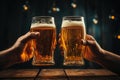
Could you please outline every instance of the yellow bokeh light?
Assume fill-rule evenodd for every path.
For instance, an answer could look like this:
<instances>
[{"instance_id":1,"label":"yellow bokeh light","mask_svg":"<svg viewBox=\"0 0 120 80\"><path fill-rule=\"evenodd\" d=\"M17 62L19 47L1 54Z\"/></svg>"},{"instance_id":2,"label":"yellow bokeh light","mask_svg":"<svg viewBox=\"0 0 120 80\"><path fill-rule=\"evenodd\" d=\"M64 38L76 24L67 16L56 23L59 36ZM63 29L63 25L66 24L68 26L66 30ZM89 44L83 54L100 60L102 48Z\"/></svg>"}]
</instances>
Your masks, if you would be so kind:
<instances>
[{"instance_id":1,"label":"yellow bokeh light","mask_svg":"<svg viewBox=\"0 0 120 80\"><path fill-rule=\"evenodd\" d=\"M110 17L112 18L110 19L113 19L114 21L115 17L114 15Z\"/></svg>"},{"instance_id":2,"label":"yellow bokeh light","mask_svg":"<svg viewBox=\"0 0 120 80\"><path fill-rule=\"evenodd\" d=\"M115 18L115 16L114 15L110 15L109 18L110 19L114 20Z\"/></svg>"},{"instance_id":3,"label":"yellow bokeh light","mask_svg":"<svg viewBox=\"0 0 120 80\"><path fill-rule=\"evenodd\" d=\"M54 12L59 12L61 10L57 7L53 7L52 10Z\"/></svg>"},{"instance_id":4,"label":"yellow bokeh light","mask_svg":"<svg viewBox=\"0 0 120 80\"><path fill-rule=\"evenodd\" d=\"M118 35L117 38L120 39L120 35Z\"/></svg>"},{"instance_id":5,"label":"yellow bokeh light","mask_svg":"<svg viewBox=\"0 0 120 80\"><path fill-rule=\"evenodd\" d=\"M27 11L28 10L28 6L27 5L23 5L24 10Z\"/></svg>"},{"instance_id":6,"label":"yellow bokeh light","mask_svg":"<svg viewBox=\"0 0 120 80\"><path fill-rule=\"evenodd\" d=\"M98 22L98 20L94 18L93 21L94 24L97 24Z\"/></svg>"},{"instance_id":7,"label":"yellow bokeh light","mask_svg":"<svg viewBox=\"0 0 120 80\"><path fill-rule=\"evenodd\" d=\"M78 7L77 6L77 4L73 3L71 3L71 6L74 8Z\"/></svg>"}]
</instances>

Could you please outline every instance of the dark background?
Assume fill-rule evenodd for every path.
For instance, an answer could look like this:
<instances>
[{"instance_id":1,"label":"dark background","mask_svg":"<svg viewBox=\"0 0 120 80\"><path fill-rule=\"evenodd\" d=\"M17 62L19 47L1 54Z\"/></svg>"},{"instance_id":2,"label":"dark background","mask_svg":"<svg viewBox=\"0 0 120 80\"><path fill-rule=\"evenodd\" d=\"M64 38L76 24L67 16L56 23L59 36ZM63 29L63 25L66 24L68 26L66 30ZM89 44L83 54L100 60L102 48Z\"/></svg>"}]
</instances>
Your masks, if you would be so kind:
<instances>
[{"instance_id":1,"label":"dark background","mask_svg":"<svg viewBox=\"0 0 120 80\"><path fill-rule=\"evenodd\" d=\"M13 45L17 38L22 35L29 31L31 23L31 20L33 16L51 16L55 17L55 21L57 29L57 33L61 32L60 31L62 18L64 16L84 16L85 20L86 27L87 33L93 35L98 42L101 46L101 47L114 53L120 55L120 39L118 39L118 35L120 35L120 5L119 0L0 0L0 50L2 50L8 48ZM55 62L56 62L55 66L56 68L60 68L63 67L62 64L63 58L60 53L58 46L57 47L55 51ZM35 68L31 65L31 61L27 61L29 62L14 65L14 66L11 67L18 68ZM84 68L101 68L99 65L86 61L86 66L85 64ZM59 10L57 11L53 11L52 8L55 7L59 8ZM75 8L73 8L71 4L74 3L78 6ZM93 21L93 19L98 21L98 23L96 25ZM23 6L27 6L28 8L26 11ZM111 16L115 17L116 18L111 18Z\"/></svg>"}]
</instances>

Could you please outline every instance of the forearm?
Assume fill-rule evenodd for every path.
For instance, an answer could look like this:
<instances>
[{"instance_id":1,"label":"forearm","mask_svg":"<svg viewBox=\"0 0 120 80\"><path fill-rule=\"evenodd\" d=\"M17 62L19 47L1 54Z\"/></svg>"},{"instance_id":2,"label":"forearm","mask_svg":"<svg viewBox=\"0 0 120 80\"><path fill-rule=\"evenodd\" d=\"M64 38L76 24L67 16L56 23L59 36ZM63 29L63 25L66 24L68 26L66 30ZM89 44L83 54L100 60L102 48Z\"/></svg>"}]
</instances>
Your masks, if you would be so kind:
<instances>
[{"instance_id":1,"label":"forearm","mask_svg":"<svg viewBox=\"0 0 120 80\"><path fill-rule=\"evenodd\" d=\"M115 54L116 53L114 53L104 50L104 54L103 52L104 56L100 58L98 59L100 60L95 61L104 67L114 72L119 73L120 73L119 69L120 67L120 56Z\"/></svg>"},{"instance_id":2,"label":"forearm","mask_svg":"<svg viewBox=\"0 0 120 80\"><path fill-rule=\"evenodd\" d=\"M0 69L6 68L16 63L16 59L18 58L16 58L17 56L12 54L16 53L14 52L14 48L11 47L11 48L1 51L0 52Z\"/></svg>"}]
</instances>

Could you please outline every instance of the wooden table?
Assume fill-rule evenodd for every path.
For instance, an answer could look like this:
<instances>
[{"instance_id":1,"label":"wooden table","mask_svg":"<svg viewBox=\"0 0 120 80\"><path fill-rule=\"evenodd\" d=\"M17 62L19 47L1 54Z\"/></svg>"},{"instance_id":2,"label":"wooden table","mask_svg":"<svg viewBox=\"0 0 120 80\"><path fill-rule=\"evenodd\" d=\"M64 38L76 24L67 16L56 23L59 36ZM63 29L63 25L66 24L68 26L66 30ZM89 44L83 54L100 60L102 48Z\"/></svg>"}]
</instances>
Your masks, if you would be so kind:
<instances>
[{"instance_id":1,"label":"wooden table","mask_svg":"<svg viewBox=\"0 0 120 80\"><path fill-rule=\"evenodd\" d=\"M17 80L120 80L120 77L116 74L108 70L104 69L7 69L9 70L4 70L0 71L0 80L14 80L12 79Z\"/></svg>"}]
</instances>

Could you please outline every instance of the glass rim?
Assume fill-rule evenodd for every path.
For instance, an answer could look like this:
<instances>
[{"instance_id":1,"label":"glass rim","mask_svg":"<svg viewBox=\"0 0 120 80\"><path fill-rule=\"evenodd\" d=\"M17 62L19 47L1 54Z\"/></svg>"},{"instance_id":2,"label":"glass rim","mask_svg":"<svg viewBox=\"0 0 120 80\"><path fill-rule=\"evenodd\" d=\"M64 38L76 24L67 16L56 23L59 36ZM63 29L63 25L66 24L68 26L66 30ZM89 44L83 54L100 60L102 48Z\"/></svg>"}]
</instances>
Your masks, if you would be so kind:
<instances>
[{"instance_id":1,"label":"glass rim","mask_svg":"<svg viewBox=\"0 0 120 80\"><path fill-rule=\"evenodd\" d=\"M35 18L55 18L52 16L33 16L32 18L34 19Z\"/></svg>"},{"instance_id":2,"label":"glass rim","mask_svg":"<svg viewBox=\"0 0 120 80\"><path fill-rule=\"evenodd\" d=\"M83 16L63 16L63 18L81 18L79 17L84 18L84 16Z\"/></svg>"}]
</instances>

